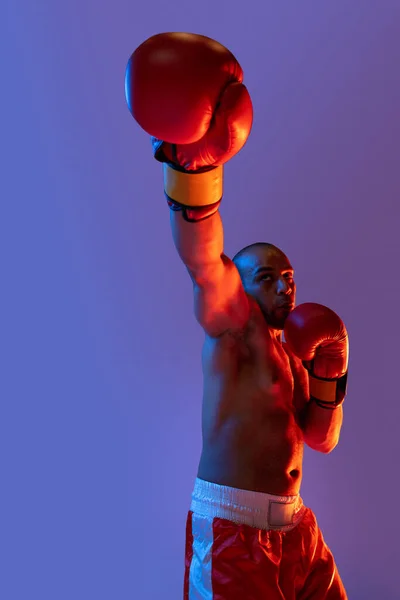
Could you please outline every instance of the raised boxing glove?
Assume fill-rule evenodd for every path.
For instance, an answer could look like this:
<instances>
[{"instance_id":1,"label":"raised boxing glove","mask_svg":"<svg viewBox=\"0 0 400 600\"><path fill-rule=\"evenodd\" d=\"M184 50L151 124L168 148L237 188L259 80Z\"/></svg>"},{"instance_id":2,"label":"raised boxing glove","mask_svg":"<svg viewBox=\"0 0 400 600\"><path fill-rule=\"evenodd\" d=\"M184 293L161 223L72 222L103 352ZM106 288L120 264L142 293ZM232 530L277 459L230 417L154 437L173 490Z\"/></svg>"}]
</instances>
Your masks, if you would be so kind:
<instances>
[{"instance_id":1,"label":"raised boxing glove","mask_svg":"<svg viewBox=\"0 0 400 600\"><path fill-rule=\"evenodd\" d=\"M186 220L197 220L216 212L222 197L223 165L243 147L251 130L253 113L251 99L243 82L243 73L239 64L230 51L216 41L202 35L183 33L164 33L153 36L140 45L129 59L126 71L125 88L127 103L132 115L141 127L153 137L153 148L156 159L164 163L164 189L171 208L182 209Z\"/></svg>"},{"instance_id":2,"label":"raised boxing glove","mask_svg":"<svg viewBox=\"0 0 400 600\"><path fill-rule=\"evenodd\" d=\"M290 314L286 320L284 330L285 339L289 348L296 356L302 360L305 367L309 371L310 398L323 408L335 408L341 404L345 398L347 386L348 354L348 336L346 328L339 316L330 309L322 305L314 303L305 303L296 307Z\"/></svg>"}]
</instances>

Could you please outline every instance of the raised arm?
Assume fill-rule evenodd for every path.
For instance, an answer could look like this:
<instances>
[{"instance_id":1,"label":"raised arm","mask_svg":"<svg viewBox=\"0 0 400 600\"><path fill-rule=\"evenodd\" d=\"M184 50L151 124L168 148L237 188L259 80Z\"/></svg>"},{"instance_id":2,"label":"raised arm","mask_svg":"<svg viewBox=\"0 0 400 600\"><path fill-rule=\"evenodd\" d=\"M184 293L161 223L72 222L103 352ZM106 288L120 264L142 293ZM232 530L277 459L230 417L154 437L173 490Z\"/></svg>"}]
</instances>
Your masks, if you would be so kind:
<instances>
[{"instance_id":1,"label":"raised arm","mask_svg":"<svg viewBox=\"0 0 400 600\"><path fill-rule=\"evenodd\" d=\"M126 72L126 92L128 105L135 119L153 138L153 146L156 159L164 163L164 189L171 212L171 224L174 242L180 257L187 268L194 285L195 307L196 318L210 336L219 336L227 330L242 328L248 319L249 305L235 265L223 252L223 227L218 209L222 198L223 165L242 148L250 132L252 121L252 104L246 88L242 83L243 74L240 65L228 50L213 40L200 35L171 33L156 35L143 43L131 56Z\"/></svg>"},{"instance_id":2,"label":"raised arm","mask_svg":"<svg viewBox=\"0 0 400 600\"><path fill-rule=\"evenodd\" d=\"M171 223L174 241L180 256L187 268L193 282L194 290L194 304L195 316L208 335L216 337L229 330L241 329L246 323L249 315L249 307L248 300L243 288L238 271L233 263L223 252L223 229L219 210L207 218L198 222L192 223L185 221L179 213L171 211Z\"/></svg>"}]
</instances>

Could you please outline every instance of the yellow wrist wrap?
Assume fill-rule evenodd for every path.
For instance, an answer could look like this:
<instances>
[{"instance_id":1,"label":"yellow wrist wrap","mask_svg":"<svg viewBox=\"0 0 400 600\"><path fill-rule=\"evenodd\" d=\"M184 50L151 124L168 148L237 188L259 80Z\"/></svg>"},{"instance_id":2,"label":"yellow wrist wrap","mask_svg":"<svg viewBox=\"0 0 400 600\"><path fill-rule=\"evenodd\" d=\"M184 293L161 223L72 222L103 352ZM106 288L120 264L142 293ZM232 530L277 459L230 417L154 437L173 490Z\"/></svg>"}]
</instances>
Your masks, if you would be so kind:
<instances>
[{"instance_id":1,"label":"yellow wrist wrap","mask_svg":"<svg viewBox=\"0 0 400 600\"><path fill-rule=\"evenodd\" d=\"M335 403L336 397L337 384L336 380L329 381L325 380L317 379L310 374L309 375L309 384L310 396L314 397L324 402L330 402Z\"/></svg>"},{"instance_id":2,"label":"yellow wrist wrap","mask_svg":"<svg viewBox=\"0 0 400 600\"><path fill-rule=\"evenodd\" d=\"M331 380L315 377L309 370L309 385L310 399L314 401L319 406L322 408L331 408L333 409L341 405L344 401L347 389L347 378L348 374L347 372L337 379Z\"/></svg>"},{"instance_id":3,"label":"yellow wrist wrap","mask_svg":"<svg viewBox=\"0 0 400 600\"><path fill-rule=\"evenodd\" d=\"M210 205L218 202L222 199L223 193L223 165L216 167L209 171L198 173L187 173L176 170L165 163L163 164L164 174L164 189L167 196L172 200L182 205L190 207L200 207Z\"/></svg>"}]
</instances>

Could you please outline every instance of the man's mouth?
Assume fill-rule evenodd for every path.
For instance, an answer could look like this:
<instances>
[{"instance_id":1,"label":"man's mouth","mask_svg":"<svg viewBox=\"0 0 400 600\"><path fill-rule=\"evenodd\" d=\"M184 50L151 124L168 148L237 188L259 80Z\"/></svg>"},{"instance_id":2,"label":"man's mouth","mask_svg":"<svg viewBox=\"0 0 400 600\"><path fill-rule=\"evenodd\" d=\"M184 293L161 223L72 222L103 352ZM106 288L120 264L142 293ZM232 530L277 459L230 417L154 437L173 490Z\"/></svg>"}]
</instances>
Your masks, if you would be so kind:
<instances>
[{"instance_id":1,"label":"man's mouth","mask_svg":"<svg viewBox=\"0 0 400 600\"><path fill-rule=\"evenodd\" d=\"M292 310L294 306L294 303L286 303L284 304L280 305L276 308L280 309L287 310Z\"/></svg>"}]
</instances>

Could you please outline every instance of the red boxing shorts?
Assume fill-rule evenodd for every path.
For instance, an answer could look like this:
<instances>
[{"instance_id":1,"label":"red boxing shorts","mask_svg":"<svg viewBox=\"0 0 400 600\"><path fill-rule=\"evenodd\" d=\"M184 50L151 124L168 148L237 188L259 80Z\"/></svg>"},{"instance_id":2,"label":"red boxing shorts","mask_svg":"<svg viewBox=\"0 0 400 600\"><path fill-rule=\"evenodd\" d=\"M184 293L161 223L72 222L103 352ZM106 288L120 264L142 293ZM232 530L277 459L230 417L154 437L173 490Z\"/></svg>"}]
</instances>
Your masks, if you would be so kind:
<instances>
[{"instance_id":1,"label":"red boxing shorts","mask_svg":"<svg viewBox=\"0 0 400 600\"><path fill-rule=\"evenodd\" d=\"M346 592L336 568L333 556L325 543L313 512L304 506L300 496L275 496L268 494L237 489L196 479L187 521L185 565L184 600L347 600Z\"/></svg>"}]
</instances>

